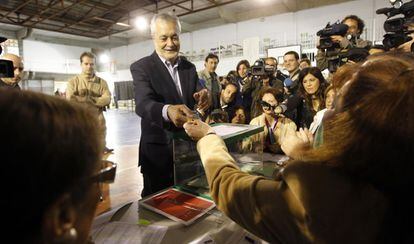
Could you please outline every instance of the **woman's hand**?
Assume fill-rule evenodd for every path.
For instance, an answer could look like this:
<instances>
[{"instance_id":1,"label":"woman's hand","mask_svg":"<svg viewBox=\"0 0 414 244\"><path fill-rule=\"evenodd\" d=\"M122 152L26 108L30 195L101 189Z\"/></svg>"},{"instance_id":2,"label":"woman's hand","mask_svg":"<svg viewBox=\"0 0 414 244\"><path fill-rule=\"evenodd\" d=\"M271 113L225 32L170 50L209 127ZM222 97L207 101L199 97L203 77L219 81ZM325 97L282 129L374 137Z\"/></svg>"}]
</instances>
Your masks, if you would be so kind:
<instances>
[{"instance_id":1,"label":"woman's hand","mask_svg":"<svg viewBox=\"0 0 414 244\"><path fill-rule=\"evenodd\" d=\"M195 141L197 141L206 135L210 132L214 132L214 130L209 125L205 123L200 120L193 120L186 122L183 127L190 138L191 138Z\"/></svg>"},{"instance_id":2,"label":"woman's hand","mask_svg":"<svg viewBox=\"0 0 414 244\"><path fill-rule=\"evenodd\" d=\"M281 143L281 147L284 153L291 158L296 159L300 158L300 156L303 151L308 149L312 147L313 141L313 135L307 128L303 129L301 127L299 131L289 130L283 138L282 137Z\"/></svg>"}]
</instances>

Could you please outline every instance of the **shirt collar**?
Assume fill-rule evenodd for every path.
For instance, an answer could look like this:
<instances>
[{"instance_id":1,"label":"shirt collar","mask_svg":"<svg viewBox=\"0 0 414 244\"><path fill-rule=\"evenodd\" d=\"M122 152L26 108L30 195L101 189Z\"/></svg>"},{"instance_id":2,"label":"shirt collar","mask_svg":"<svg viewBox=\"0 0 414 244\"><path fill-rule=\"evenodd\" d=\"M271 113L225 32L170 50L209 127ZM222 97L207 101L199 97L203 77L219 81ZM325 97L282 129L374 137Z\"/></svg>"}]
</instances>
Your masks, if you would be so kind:
<instances>
[{"instance_id":1,"label":"shirt collar","mask_svg":"<svg viewBox=\"0 0 414 244\"><path fill-rule=\"evenodd\" d=\"M181 59L180 58L179 56L178 56L176 61L174 65L173 65L168 61L157 53L158 56L162 62L166 65L170 65L174 68L178 67L179 64Z\"/></svg>"}]
</instances>

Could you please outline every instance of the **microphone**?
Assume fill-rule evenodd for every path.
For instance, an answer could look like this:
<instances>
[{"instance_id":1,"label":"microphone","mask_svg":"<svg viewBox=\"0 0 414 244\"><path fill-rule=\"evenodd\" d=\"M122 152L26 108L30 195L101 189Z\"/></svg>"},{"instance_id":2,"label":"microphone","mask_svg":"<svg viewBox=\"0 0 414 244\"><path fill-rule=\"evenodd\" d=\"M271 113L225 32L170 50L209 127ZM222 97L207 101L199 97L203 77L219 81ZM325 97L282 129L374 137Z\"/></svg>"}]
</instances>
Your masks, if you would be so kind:
<instances>
[{"instance_id":1,"label":"microphone","mask_svg":"<svg viewBox=\"0 0 414 244\"><path fill-rule=\"evenodd\" d=\"M293 82L293 80L292 79L288 77L288 79L287 77L284 81L284 85L285 87L289 87L292 86Z\"/></svg>"}]
</instances>

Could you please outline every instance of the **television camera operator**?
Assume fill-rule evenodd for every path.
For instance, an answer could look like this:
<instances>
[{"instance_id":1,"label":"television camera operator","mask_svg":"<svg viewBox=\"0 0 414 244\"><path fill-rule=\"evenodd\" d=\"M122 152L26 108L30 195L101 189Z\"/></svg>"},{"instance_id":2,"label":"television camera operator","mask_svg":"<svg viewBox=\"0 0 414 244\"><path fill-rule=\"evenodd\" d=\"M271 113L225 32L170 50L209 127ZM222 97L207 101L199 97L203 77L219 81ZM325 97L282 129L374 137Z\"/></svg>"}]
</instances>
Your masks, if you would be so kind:
<instances>
[{"instance_id":1,"label":"television camera operator","mask_svg":"<svg viewBox=\"0 0 414 244\"><path fill-rule=\"evenodd\" d=\"M395 50L405 52L414 52L414 0L405 3L401 0L389 0L393 7L377 9L376 14L383 14L387 16L387 19L384 23L384 29L386 33L384 36L383 43L385 50Z\"/></svg>"},{"instance_id":2,"label":"television camera operator","mask_svg":"<svg viewBox=\"0 0 414 244\"><path fill-rule=\"evenodd\" d=\"M361 35L365 26L364 21L355 15L348 15L340 23L336 23L332 25L328 24L324 29L320 30L317 34L320 38L317 55L316 56L317 67L323 70L328 68L331 73L335 72L336 68L341 65L340 60L348 55L348 50L355 49L352 55L362 58L351 59L351 61L358 62L363 60L368 54L368 50L371 45L371 42L360 38Z\"/></svg>"},{"instance_id":3,"label":"television camera operator","mask_svg":"<svg viewBox=\"0 0 414 244\"><path fill-rule=\"evenodd\" d=\"M250 107L250 114L254 117L259 113L262 111L256 111L256 106L257 102L260 92L263 88L268 88L272 87L274 88L283 90L283 82L276 78L277 70L276 65L278 64L272 62L273 60L271 57L266 59L259 59L255 61L253 66L248 70L247 74L249 78L243 86L242 93L243 91L243 96L251 96L252 100Z\"/></svg>"},{"instance_id":4,"label":"television camera operator","mask_svg":"<svg viewBox=\"0 0 414 244\"><path fill-rule=\"evenodd\" d=\"M23 66L21 58L16 55L12 54L6 54L0 57L0 88L11 89L16 89L20 90L20 86L17 84L21 81L23 73ZM0 43L2 43L8 39L1 37L0 38ZM0 45L0 54L2 54L2 49Z\"/></svg>"}]
</instances>

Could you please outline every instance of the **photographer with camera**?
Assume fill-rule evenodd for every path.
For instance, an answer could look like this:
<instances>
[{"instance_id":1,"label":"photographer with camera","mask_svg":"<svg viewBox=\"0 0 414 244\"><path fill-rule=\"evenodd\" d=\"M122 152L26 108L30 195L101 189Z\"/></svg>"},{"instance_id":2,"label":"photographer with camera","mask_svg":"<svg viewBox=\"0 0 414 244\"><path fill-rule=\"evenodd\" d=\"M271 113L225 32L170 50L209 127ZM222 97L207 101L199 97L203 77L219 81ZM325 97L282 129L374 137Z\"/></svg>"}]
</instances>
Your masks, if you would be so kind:
<instances>
[{"instance_id":1,"label":"photographer with camera","mask_svg":"<svg viewBox=\"0 0 414 244\"><path fill-rule=\"evenodd\" d=\"M23 73L23 64L21 59L19 56L12 54L6 54L1 57L2 60L7 60L12 62L13 66L13 72L14 76L12 77L5 77L3 75L1 79L0 77L0 88L12 89L16 89L20 90L21 89L18 83L21 81Z\"/></svg>"},{"instance_id":2,"label":"photographer with camera","mask_svg":"<svg viewBox=\"0 0 414 244\"><path fill-rule=\"evenodd\" d=\"M262 59L256 60L254 64L248 72L250 78L246 82L243 87L242 92L243 90L243 96L251 96L252 100L250 106L247 108L250 108L250 113L253 118L257 116L262 112L257 110L257 102L259 98L260 91L265 88L274 88L283 90L283 82L279 80L275 77L276 67L270 58ZM268 60L267 63L272 65L266 65L266 60Z\"/></svg>"},{"instance_id":3,"label":"photographer with camera","mask_svg":"<svg viewBox=\"0 0 414 244\"><path fill-rule=\"evenodd\" d=\"M327 69L328 67L331 73L335 71L335 68L329 68L329 57L336 56L340 53L344 53L344 50L348 50L356 48L362 49L367 48L371 45L372 42L361 39L360 36L362 33L365 26L364 21L355 15L348 15L342 20L340 24L338 23L332 25L328 24L325 28L318 32L317 35L320 36L320 39L318 47L318 52L316 56L317 66L321 70Z\"/></svg>"},{"instance_id":4,"label":"photographer with camera","mask_svg":"<svg viewBox=\"0 0 414 244\"><path fill-rule=\"evenodd\" d=\"M387 16L387 19L384 23L384 29L386 33L383 40L383 44L386 50L395 50L403 52L414 52L414 1L410 1L405 3L401 0L389 0L393 7L387 8L381 8L376 11L377 14L383 14ZM399 16L401 17L394 17Z\"/></svg>"},{"instance_id":5,"label":"photographer with camera","mask_svg":"<svg viewBox=\"0 0 414 244\"><path fill-rule=\"evenodd\" d=\"M265 69L268 70L272 70L272 76L271 74L272 79L277 87L275 88L279 88L283 89L283 82L287 77L287 76L283 74L279 69L278 71L278 62L276 58L274 57L267 57L269 58L265 58Z\"/></svg>"}]
</instances>

